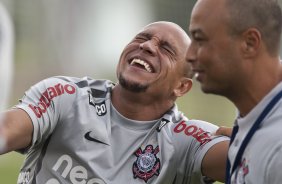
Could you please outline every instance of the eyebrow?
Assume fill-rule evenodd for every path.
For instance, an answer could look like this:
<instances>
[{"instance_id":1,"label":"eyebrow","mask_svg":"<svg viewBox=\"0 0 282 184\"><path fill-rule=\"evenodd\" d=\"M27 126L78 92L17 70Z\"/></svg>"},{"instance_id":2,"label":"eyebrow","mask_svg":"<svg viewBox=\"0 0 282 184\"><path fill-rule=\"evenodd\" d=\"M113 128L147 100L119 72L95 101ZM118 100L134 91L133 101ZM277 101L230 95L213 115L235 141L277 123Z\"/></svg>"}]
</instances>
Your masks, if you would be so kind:
<instances>
[{"instance_id":1,"label":"eyebrow","mask_svg":"<svg viewBox=\"0 0 282 184\"><path fill-rule=\"evenodd\" d=\"M204 34L202 30L200 28L196 28L196 29L189 30L189 34L188 32L189 36L193 36L198 33L203 34Z\"/></svg>"},{"instance_id":2,"label":"eyebrow","mask_svg":"<svg viewBox=\"0 0 282 184\"><path fill-rule=\"evenodd\" d=\"M151 38L153 36L151 34L142 32L136 35L137 36L143 36L147 38Z\"/></svg>"},{"instance_id":3,"label":"eyebrow","mask_svg":"<svg viewBox=\"0 0 282 184\"><path fill-rule=\"evenodd\" d=\"M159 44L166 46L167 46L172 49L172 50L175 54L177 50L176 47L173 47L175 46L166 41L161 41L161 43Z\"/></svg>"},{"instance_id":4,"label":"eyebrow","mask_svg":"<svg viewBox=\"0 0 282 184\"><path fill-rule=\"evenodd\" d=\"M173 52L176 53L177 50L175 46L171 44L167 41L163 40L161 40L160 43L160 45L166 46L170 48L170 50L171 48ZM143 36L149 39L151 39L153 37L152 34L144 32L142 32L140 33L135 36Z\"/></svg>"}]
</instances>

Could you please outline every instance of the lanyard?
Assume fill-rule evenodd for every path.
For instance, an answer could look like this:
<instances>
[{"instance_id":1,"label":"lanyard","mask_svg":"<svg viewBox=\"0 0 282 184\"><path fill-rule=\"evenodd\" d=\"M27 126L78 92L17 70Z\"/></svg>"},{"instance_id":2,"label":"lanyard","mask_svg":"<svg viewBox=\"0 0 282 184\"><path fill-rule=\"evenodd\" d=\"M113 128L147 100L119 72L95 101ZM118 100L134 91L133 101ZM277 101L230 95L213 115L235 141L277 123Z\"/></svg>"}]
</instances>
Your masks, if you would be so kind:
<instances>
[{"instance_id":1,"label":"lanyard","mask_svg":"<svg viewBox=\"0 0 282 184\"><path fill-rule=\"evenodd\" d=\"M229 159L227 161L226 172L226 176L225 181L226 179L226 184L230 184L231 180L231 177L235 170L238 166L239 165L246 147L255 133L260 127L261 124L263 120L275 105L281 98L282 96L282 91L280 91L269 103L262 112L257 119L247 134L240 147L235 158L235 160L230 174L230 170L231 166ZM234 126L231 137L230 144L231 145L234 140L236 133L237 135L238 130L238 126Z\"/></svg>"}]
</instances>

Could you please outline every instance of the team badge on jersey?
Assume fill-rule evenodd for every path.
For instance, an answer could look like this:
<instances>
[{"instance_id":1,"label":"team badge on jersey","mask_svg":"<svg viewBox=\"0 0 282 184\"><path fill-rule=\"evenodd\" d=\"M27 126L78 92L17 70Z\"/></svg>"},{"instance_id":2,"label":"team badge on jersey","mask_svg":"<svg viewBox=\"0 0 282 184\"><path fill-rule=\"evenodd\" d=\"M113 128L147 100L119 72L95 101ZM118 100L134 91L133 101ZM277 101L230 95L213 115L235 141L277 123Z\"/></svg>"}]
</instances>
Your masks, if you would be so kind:
<instances>
[{"instance_id":1,"label":"team badge on jersey","mask_svg":"<svg viewBox=\"0 0 282 184\"><path fill-rule=\"evenodd\" d=\"M161 131L161 127L162 128L167 124L170 122L170 121L164 118L162 118L162 119L159 126L157 127L157 131L160 132Z\"/></svg>"},{"instance_id":2,"label":"team badge on jersey","mask_svg":"<svg viewBox=\"0 0 282 184\"><path fill-rule=\"evenodd\" d=\"M238 184L245 184L245 177L249 172L249 168L246 162L246 159L243 159L242 163L240 164L239 169L238 169L235 177L236 179L235 183Z\"/></svg>"},{"instance_id":3,"label":"team badge on jersey","mask_svg":"<svg viewBox=\"0 0 282 184\"><path fill-rule=\"evenodd\" d=\"M95 107L96 112L98 116L104 116L107 112L107 110L106 106L105 101L104 101L100 103L95 103L92 96L91 95L90 93L89 95L89 104Z\"/></svg>"},{"instance_id":4,"label":"team badge on jersey","mask_svg":"<svg viewBox=\"0 0 282 184\"><path fill-rule=\"evenodd\" d=\"M135 155L137 158L133 165L133 174L134 178L139 178L143 180L147 183L147 181L155 175L158 176L160 171L160 166L161 166L159 157L158 159L157 156L158 151L159 153L159 146L158 146L154 149L152 145L147 145L145 149L143 151L140 147L135 153Z\"/></svg>"}]
</instances>

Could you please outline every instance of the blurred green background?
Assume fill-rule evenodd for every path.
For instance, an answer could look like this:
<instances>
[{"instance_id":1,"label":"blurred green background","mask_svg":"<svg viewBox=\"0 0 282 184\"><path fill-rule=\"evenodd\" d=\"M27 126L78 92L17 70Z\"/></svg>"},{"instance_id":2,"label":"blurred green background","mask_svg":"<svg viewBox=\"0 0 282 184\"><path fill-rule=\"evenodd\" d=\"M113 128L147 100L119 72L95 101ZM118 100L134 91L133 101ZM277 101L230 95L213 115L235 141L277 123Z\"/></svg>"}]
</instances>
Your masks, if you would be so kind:
<instances>
[{"instance_id":1,"label":"blurred green background","mask_svg":"<svg viewBox=\"0 0 282 184\"><path fill-rule=\"evenodd\" d=\"M0 0L7 10L10 16L14 30L13 65L13 73L12 81L6 89L10 88L7 107L13 106L29 87L35 83L45 78L56 75L65 75L81 77L88 76L95 78L107 78L115 81L115 68L119 58L119 55L125 45L133 36L137 31L150 22L162 20L171 21L180 25L183 29L187 30L188 28L191 10L196 0L176 0L172 1L168 0L122 0L118 1L102 0L18 0ZM236 110L232 104L224 98L212 95L203 94L200 89L199 84L195 82L192 90L184 97L180 98L177 102L181 110L191 119L198 119L205 120L218 125L222 125L231 126L236 114ZM16 183L18 173L24 157L17 153L13 152L8 154L0 156L0 184L12 184Z\"/></svg>"}]
</instances>

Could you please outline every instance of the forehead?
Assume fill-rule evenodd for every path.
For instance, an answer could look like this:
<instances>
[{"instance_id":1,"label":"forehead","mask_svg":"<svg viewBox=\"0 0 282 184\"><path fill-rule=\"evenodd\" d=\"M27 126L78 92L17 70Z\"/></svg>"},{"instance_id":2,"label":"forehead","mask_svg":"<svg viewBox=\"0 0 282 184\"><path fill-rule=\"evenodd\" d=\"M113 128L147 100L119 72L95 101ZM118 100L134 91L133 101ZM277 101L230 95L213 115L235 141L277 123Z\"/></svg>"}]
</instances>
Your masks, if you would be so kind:
<instances>
[{"instance_id":1,"label":"forehead","mask_svg":"<svg viewBox=\"0 0 282 184\"><path fill-rule=\"evenodd\" d=\"M188 44L189 38L185 31L177 25L172 23L154 23L147 26L140 31L139 34L146 34L156 38L162 41L168 42L173 45L183 45Z\"/></svg>"},{"instance_id":2,"label":"forehead","mask_svg":"<svg viewBox=\"0 0 282 184\"><path fill-rule=\"evenodd\" d=\"M189 29L190 32L196 31L200 31L200 32L205 30L205 28L214 29L218 31L219 26L224 26L226 22L228 14L226 12L226 8L225 6L226 0L198 0L194 7L193 8L191 16L190 24Z\"/></svg>"}]
</instances>

